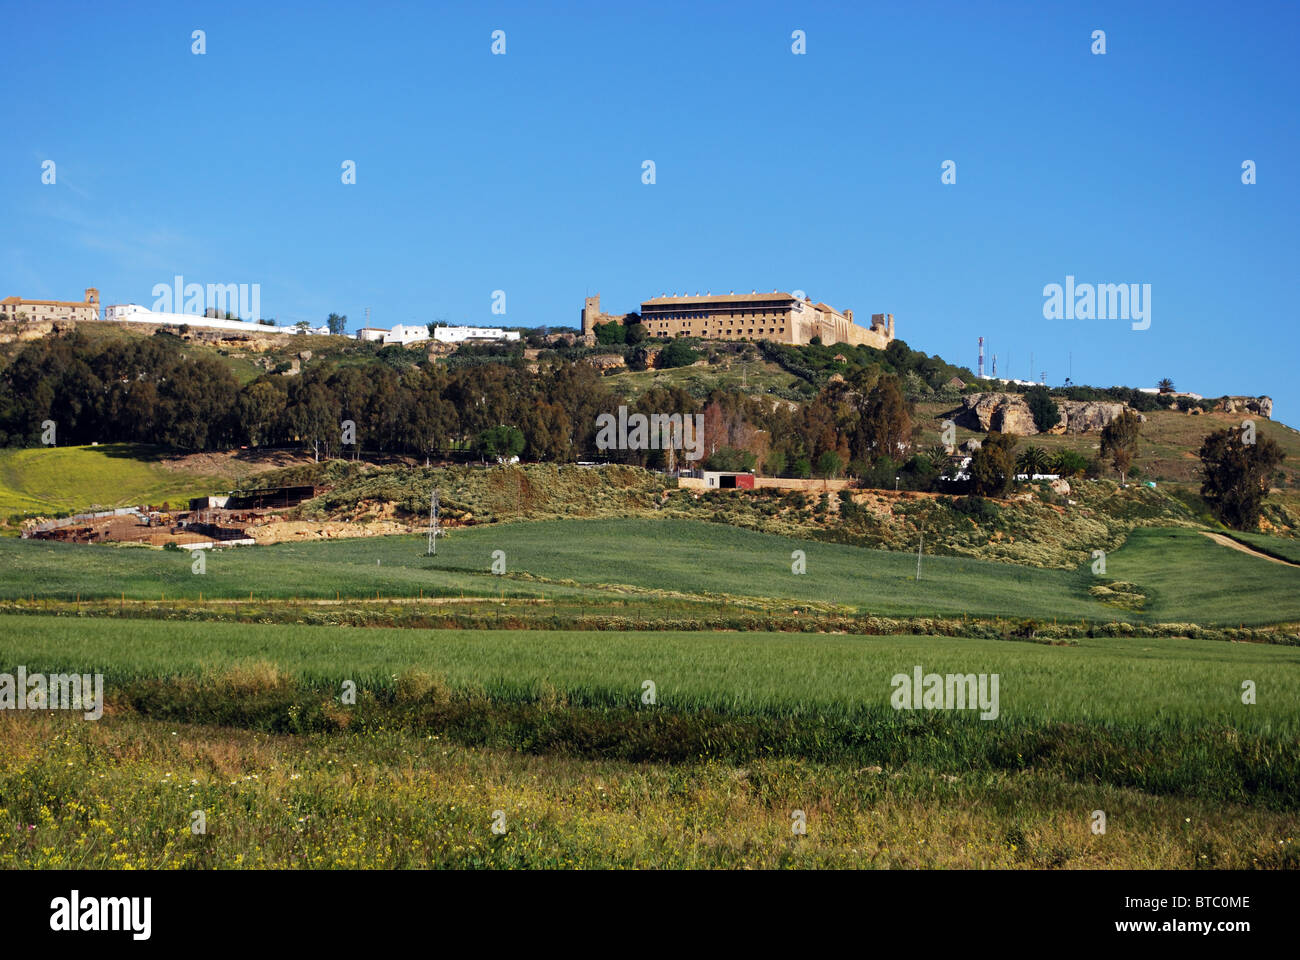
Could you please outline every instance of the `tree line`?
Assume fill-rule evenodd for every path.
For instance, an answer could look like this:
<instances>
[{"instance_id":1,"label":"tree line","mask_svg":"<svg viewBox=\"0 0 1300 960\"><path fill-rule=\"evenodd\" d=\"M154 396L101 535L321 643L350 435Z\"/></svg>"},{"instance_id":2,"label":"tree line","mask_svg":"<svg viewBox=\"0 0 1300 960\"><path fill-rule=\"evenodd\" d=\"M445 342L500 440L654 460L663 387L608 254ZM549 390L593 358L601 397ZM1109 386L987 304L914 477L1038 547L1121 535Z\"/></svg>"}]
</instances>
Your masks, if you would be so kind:
<instances>
[{"instance_id":1,"label":"tree line","mask_svg":"<svg viewBox=\"0 0 1300 960\"><path fill-rule=\"evenodd\" d=\"M184 343L164 334L140 339L95 340L77 331L23 345L0 376L0 446L41 445L46 422L54 422L58 445L122 442L150 443L183 452L249 447L303 446L322 458L371 454L399 454L431 459L453 450L475 450L487 456L518 455L529 461L571 462L595 456L596 417L626 404L631 412L703 415L707 455L716 463L735 457L773 473L838 472L852 462L864 463L884 453L897 457L909 444L914 424L895 377L868 370L858 371L851 381L831 383L805 405L718 389L700 399L681 389L653 388L628 404L610 389L589 363L556 357L531 369L518 357L464 365L430 362L306 363L298 376L267 372L241 386L230 368L214 357L187 354ZM699 466L663 450L606 451L602 458L646 466Z\"/></svg>"}]
</instances>

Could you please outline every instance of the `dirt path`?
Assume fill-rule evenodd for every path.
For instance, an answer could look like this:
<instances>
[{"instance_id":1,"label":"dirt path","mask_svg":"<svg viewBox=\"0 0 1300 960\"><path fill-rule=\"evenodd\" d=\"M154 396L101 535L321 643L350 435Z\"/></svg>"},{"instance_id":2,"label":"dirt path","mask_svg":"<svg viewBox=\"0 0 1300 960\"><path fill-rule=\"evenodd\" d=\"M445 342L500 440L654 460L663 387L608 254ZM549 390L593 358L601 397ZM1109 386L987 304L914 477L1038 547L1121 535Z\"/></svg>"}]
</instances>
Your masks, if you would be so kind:
<instances>
[{"instance_id":1,"label":"dirt path","mask_svg":"<svg viewBox=\"0 0 1300 960\"><path fill-rule=\"evenodd\" d=\"M1265 554L1249 547L1225 535L1208 531L1200 531L1208 538L1221 545L1255 557L1284 565L1295 567L1300 567L1300 565Z\"/></svg>"}]
</instances>

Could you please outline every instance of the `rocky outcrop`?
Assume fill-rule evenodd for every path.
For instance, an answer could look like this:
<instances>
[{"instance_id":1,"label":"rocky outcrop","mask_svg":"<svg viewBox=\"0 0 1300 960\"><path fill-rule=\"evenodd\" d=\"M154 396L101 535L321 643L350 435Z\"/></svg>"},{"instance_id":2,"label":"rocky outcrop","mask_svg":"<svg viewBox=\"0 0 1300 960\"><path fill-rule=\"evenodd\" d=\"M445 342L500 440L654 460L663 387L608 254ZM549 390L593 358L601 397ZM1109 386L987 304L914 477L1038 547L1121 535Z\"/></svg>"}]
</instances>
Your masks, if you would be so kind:
<instances>
[{"instance_id":1,"label":"rocky outcrop","mask_svg":"<svg viewBox=\"0 0 1300 960\"><path fill-rule=\"evenodd\" d=\"M1023 436L1031 436L1039 433L1027 402L1021 395L1002 393L979 393L964 397L962 406L947 414L957 425L984 432L995 431ZM1060 422L1049 432L1056 433L1080 433L1100 431L1130 407L1118 402L1076 401L1057 399L1056 404L1060 414Z\"/></svg>"},{"instance_id":2,"label":"rocky outcrop","mask_svg":"<svg viewBox=\"0 0 1300 960\"><path fill-rule=\"evenodd\" d=\"M1114 402L1056 400L1060 412L1063 426L1059 425L1051 432L1062 432L1077 433L1099 431L1121 416L1125 410L1132 410L1126 404ZM1139 414L1139 420L1145 421L1145 417Z\"/></svg>"},{"instance_id":3,"label":"rocky outcrop","mask_svg":"<svg viewBox=\"0 0 1300 960\"><path fill-rule=\"evenodd\" d=\"M1001 393L980 393L963 397L963 406L949 414L956 424L973 430L1002 432L1025 436L1037 433L1030 408L1023 398L1017 395Z\"/></svg>"},{"instance_id":4,"label":"rocky outcrop","mask_svg":"<svg viewBox=\"0 0 1300 960\"><path fill-rule=\"evenodd\" d=\"M1271 415L1273 403L1270 397L1266 396L1253 397L1237 396L1229 396L1223 398L1220 403L1220 409L1225 412L1232 413L1249 413L1271 419Z\"/></svg>"},{"instance_id":5,"label":"rocky outcrop","mask_svg":"<svg viewBox=\"0 0 1300 960\"><path fill-rule=\"evenodd\" d=\"M50 335L63 333L75 329L75 323L70 321L55 320L51 321L11 321L0 324L0 344L19 342L28 342L43 339Z\"/></svg>"}]
</instances>

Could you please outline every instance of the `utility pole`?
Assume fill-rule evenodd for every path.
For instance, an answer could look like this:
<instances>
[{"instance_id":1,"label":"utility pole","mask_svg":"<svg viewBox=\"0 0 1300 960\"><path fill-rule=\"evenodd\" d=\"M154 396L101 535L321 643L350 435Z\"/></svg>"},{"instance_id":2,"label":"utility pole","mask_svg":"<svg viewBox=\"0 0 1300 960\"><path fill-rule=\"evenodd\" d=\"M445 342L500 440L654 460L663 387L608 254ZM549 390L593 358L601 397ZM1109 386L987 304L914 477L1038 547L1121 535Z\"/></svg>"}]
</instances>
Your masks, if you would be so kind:
<instances>
[{"instance_id":1,"label":"utility pole","mask_svg":"<svg viewBox=\"0 0 1300 960\"><path fill-rule=\"evenodd\" d=\"M436 538L438 530L438 497L436 485L432 490L430 504L430 523L429 527L427 555L436 555Z\"/></svg>"},{"instance_id":2,"label":"utility pole","mask_svg":"<svg viewBox=\"0 0 1300 960\"><path fill-rule=\"evenodd\" d=\"M924 520L923 518L918 544L917 567L915 580L919 582L921 571L921 563L924 534Z\"/></svg>"}]
</instances>

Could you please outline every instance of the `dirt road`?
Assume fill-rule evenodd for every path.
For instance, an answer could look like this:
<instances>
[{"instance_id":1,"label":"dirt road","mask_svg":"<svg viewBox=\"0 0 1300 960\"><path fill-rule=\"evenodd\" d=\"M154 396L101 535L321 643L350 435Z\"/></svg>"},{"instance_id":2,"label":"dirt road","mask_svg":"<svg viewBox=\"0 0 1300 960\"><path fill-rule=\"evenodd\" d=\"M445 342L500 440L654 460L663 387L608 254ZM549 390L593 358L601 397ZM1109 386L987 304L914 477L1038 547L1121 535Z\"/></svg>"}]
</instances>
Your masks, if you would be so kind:
<instances>
[{"instance_id":1,"label":"dirt road","mask_svg":"<svg viewBox=\"0 0 1300 960\"><path fill-rule=\"evenodd\" d=\"M1253 549L1225 535L1208 531L1200 531L1206 536L1215 542L1221 545L1255 557L1288 566L1296 567L1300 565L1271 556Z\"/></svg>"}]
</instances>

